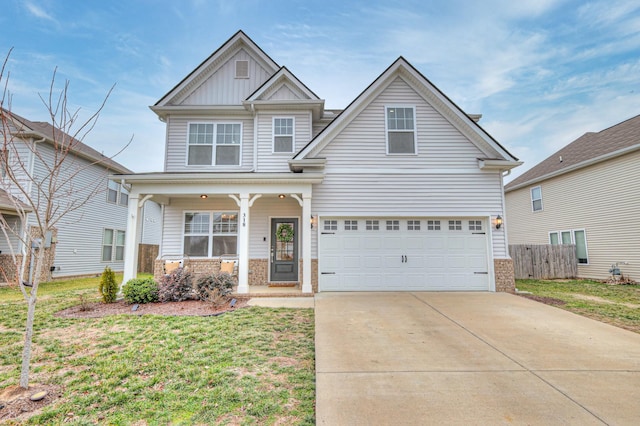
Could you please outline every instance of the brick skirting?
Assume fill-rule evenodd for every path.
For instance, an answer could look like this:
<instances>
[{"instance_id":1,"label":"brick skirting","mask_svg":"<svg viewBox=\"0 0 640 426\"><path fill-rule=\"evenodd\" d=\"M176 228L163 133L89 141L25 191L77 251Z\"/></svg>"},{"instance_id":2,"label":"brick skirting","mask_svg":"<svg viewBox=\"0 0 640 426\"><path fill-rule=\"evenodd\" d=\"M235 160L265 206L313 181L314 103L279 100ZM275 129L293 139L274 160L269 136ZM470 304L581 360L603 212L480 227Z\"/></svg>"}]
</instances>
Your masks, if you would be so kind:
<instances>
[{"instance_id":1,"label":"brick skirting","mask_svg":"<svg viewBox=\"0 0 640 426\"><path fill-rule=\"evenodd\" d=\"M496 292L502 292L515 293L515 280L514 265L512 259L494 259L494 268L496 287Z\"/></svg>"}]
</instances>

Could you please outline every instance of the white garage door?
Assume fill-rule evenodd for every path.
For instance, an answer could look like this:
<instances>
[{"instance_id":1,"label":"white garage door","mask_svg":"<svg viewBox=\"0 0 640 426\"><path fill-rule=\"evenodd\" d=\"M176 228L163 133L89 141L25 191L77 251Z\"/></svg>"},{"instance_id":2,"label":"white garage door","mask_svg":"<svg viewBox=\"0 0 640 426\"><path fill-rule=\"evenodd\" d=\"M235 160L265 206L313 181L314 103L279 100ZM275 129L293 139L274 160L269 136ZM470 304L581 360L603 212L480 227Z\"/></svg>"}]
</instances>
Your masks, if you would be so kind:
<instances>
[{"instance_id":1,"label":"white garage door","mask_svg":"<svg viewBox=\"0 0 640 426\"><path fill-rule=\"evenodd\" d=\"M409 218L386 218L374 219L352 218L324 218L320 221L319 250L319 291L416 291L439 290L446 291L489 290L486 220L478 218L453 219Z\"/></svg>"}]
</instances>

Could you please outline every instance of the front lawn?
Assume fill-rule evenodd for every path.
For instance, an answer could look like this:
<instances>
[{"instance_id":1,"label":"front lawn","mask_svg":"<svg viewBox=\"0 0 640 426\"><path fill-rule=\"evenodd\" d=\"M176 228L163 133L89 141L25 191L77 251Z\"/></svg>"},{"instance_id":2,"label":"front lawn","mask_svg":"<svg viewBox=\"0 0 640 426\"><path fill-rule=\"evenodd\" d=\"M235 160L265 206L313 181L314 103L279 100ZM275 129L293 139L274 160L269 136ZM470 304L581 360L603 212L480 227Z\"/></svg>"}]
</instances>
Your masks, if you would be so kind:
<instances>
[{"instance_id":1,"label":"front lawn","mask_svg":"<svg viewBox=\"0 0 640 426\"><path fill-rule=\"evenodd\" d=\"M587 280L516 280L516 288L520 291L530 292L541 300L551 303L556 306L569 311L636 332L640 334L640 285L613 285Z\"/></svg>"},{"instance_id":2,"label":"front lawn","mask_svg":"<svg viewBox=\"0 0 640 426\"><path fill-rule=\"evenodd\" d=\"M315 380L314 357L314 317L311 309L290 309L244 308L215 317L177 317L121 315L94 319L57 318L53 313L80 303L79 294L97 299L98 278L44 284L41 288L36 318L31 382L58 386L62 396L29 420L28 424L314 424ZM0 289L0 390L18 382L26 308L17 289Z\"/></svg>"}]
</instances>

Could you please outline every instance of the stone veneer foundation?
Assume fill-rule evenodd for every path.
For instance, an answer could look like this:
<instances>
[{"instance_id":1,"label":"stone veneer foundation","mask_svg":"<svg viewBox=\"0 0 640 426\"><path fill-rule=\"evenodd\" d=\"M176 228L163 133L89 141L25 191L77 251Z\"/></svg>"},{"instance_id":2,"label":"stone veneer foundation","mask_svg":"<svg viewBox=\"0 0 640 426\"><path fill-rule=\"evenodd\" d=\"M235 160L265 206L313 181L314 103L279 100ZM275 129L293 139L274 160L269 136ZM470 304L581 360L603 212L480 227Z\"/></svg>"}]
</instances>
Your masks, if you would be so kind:
<instances>
[{"instance_id":1,"label":"stone veneer foundation","mask_svg":"<svg viewBox=\"0 0 640 426\"><path fill-rule=\"evenodd\" d=\"M494 259L494 268L496 288L496 292L502 292L515 293L515 278L513 259Z\"/></svg>"}]
</instances>

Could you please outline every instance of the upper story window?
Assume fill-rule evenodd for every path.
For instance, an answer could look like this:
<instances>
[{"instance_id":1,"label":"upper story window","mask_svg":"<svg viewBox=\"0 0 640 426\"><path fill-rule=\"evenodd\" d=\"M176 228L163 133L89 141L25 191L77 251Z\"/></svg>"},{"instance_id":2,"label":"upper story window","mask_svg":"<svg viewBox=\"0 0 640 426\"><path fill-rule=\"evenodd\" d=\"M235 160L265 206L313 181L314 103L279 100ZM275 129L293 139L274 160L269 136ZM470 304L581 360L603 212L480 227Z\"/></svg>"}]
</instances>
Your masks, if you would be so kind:
<instances>
[{"instance_id":1,"label":"upper story window","mask_svg":"<svg viewBox=\"0 0 640 426\"><path fill-rule=\"evenodd\" d=\"M387 154L416 154L415 108L411 106L388 106L385 109L386 117Z\"/></svg>"},{"instance_id":2,"label":"upper story window","mask_svg":"<svg viewBox=\"0 0 640 426\"><path fill-rule=\"evenodd\" d=\"M240 165L241 137L241 123L190 123L189 125L187 165Z\"/></svg>"},{"instance_id":3,"label":"upper story window","mask_svg":"<svg viewBox=\"0 0 640 426\"><path fill-rule=\"evenodd\" d=\"M128 206L129 194L128 190L122 185L114 181L108 180L107 197L107 201L111 203L118 204L122 206Z\"/></svg>"},{"instance_id":4,"label":"upper story window","mask_svg":"<svg viewBox=\"0 0 640 426\"><path fill-rule=\"evenodd\" d=\"M542 200L541 187L537 186L531 189L531 193L532 211L539 211L543 210Z\"/></svg>"},{"instance_id":5,"label":"upper story window","mask_svg":"<svg viewBox=\"0 0 640 426\"><path fill-rule=\"evenodd\" d=\"M292 153L294 150L294 118L273 118L273 152L278 153Z\"/></svg>"}]
</instances>

